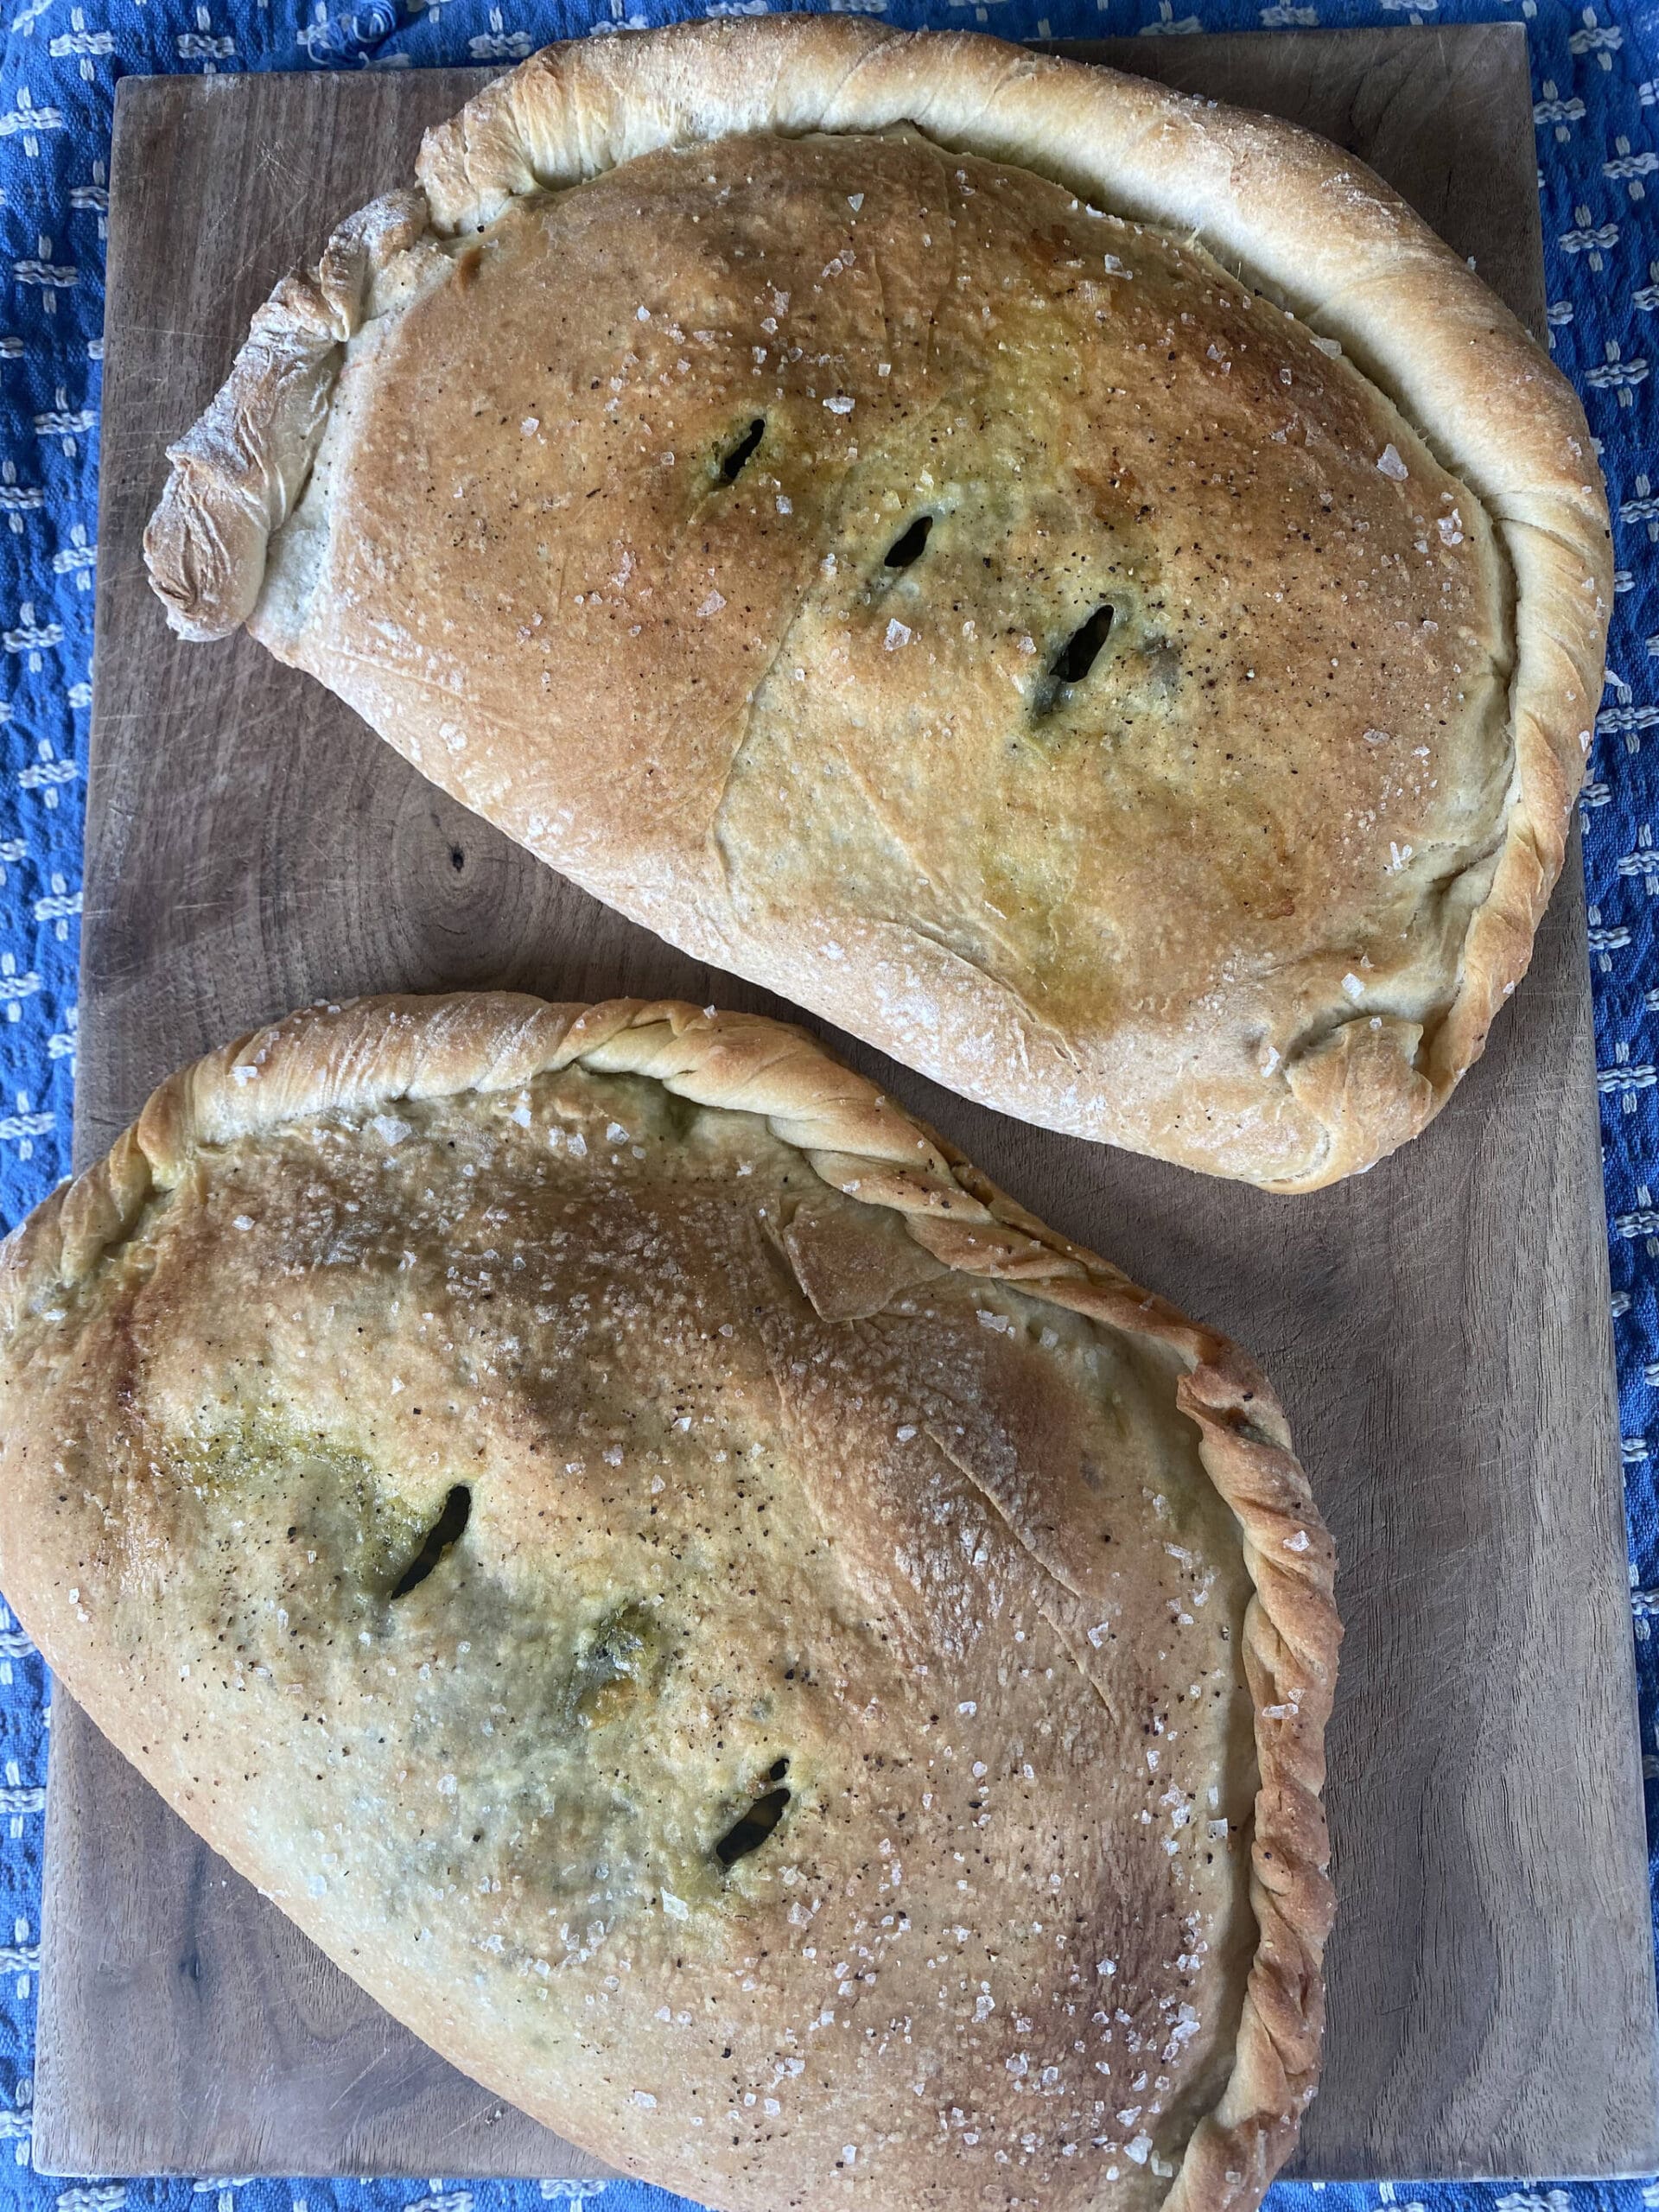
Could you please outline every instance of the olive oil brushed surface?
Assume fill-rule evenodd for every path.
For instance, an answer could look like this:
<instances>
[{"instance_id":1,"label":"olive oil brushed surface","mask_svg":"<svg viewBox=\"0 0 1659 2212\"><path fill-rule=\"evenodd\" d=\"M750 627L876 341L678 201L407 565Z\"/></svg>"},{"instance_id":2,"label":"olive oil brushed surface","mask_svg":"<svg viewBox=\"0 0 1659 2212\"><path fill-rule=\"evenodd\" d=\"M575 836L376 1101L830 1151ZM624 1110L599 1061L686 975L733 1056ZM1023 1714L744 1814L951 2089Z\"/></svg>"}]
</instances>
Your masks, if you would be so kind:
<instances>
[{"instance_id":1,"label":"olive oil brushed surface","mask_svg":"<svg viewBox=\"0 0 1659 2212\"><path fill-rule=\"evenodd\" d=\"M1300 2171L1313 2177L1589 2175L1659 2168L1659 2072L1580 876L1574 854L1539 939L1533 969L1469 1079L1428 1134L1363 1179L1288 1200L1016 1125L831 1038L1035 1211L1247 1344L1273 1374L1340 1548L1346 1640L1328 1787L1338 1891L1325 2084L1304 2126ZM128 80L120 89L113 167L98 623L85 910L77 1157L95 1156L172 1067L293 1004L378 989L510 984L565 999L657 993L780 1012L763 994L690 963L574 890L429 787L330 696L242 637L207 652L174 641L143 580L139 537L166 471L162 448L213 391L258 299L348 209L410 172L421 128L454 111L484 71ZM183 1827L60 1693L54 1703L35 2151L44 2171L577 2175L596 2165L463 2079L388 2019ZM1101 41L1069 50L1306 123L1368 159L1540 330L1544 307L1524 35L1504 27Z\"/></svg>"}]
</instances>

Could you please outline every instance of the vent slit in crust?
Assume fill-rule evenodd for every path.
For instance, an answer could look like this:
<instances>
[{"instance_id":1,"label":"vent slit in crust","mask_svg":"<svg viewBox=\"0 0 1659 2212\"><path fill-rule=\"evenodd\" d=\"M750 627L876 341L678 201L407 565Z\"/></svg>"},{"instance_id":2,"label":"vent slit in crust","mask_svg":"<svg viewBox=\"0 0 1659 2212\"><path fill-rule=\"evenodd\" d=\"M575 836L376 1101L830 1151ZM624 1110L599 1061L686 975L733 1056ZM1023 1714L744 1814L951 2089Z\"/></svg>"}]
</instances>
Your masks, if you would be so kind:
<instances>
[{"instance_id":1,"label":"vent slit in crust","mask_svg":"<svg viewBox=\"0 0 1659 2212\"><path fill-rule=\"evenodd\" d=\"M930 514L924 514L912 522L890 547L884 558L884 566L891 569L900 569L909 567L919 558L926 545L935 518Z\"/></svg>"},{"instance_id":2,"label":"vent slit in crust","mask_svg":"<svg viewBox=\"0 0 1659 2212\"><path fill-rule=\"evenodd\" d=\"M454 1484L448 1492L439 1516L426 1534L420 1547L391 1592L392 1602L403 1599L425 1581L461 1539L466 1529L471 1509L471 1491L466 1484Z\"/></svg>"},{"instance_id":3,"label":"vent slit in crust","mask_svg":"<svg viewBox=\"0 0 1659 2212\"><path fill-rule=\"evenodd\" d=\"M1115 618L1115 608L1109 601L1096 607L1063 645L1038 688L1033 699L1033 711L1039 718L1053 711L1064 695L1086 679L1108 640Z\"/></svg>"},{"instance_id":4,"label":"vent slit in crust","mask_svg":"<svg viewBox=\"0 0 1659 2212\"><path fill-rule=\"evenodd\" d=\"M728 1869L742 1859L759 1850L774 1833L791 1797L791 1791L781 1783L788 1770L788 1758L780 1758L769 1770L768 1777L776 1786L758 1796L716 1842L714 1853L722 1866Z\"/></svg>"},{"instance_id":5,"label":"vent slit in crust","mask_svg":"<svg viewBox=\"0 0 1659 2212\"><path fill-rule=\"evenodd\" d=\"M751 423L738 442L726 454L720 466L720 475L727 485L734 484L760 445L766 431L765 418L757 417Z\"/></svg>"}]
</instances>

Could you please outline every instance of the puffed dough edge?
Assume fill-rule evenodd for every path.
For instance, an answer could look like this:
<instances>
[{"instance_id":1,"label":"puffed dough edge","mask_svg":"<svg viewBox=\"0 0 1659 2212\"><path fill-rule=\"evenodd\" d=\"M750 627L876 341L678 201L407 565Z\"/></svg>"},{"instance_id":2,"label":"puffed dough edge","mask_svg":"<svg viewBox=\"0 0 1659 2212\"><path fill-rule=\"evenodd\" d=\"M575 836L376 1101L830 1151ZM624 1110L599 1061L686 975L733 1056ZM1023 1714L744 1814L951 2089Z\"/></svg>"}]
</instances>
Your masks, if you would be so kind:
<instances>
[{"instance_id":1,"label":"puffed dough edge","mask_svg":"<svg viewBox=\"0 0 1659 2212\"><path fill-rule=\"evenodd\" d=\"M424 141L417 167L422 188L378 200L337 231L315 272L288 276L260 314L227 382L197 425L168 452L174 470L144 542L152 579L176 631L195 639L226 636L251 613L263 581L266 543L297 499L317 448L344 345L366 315L375 275L425 231L446 238L481 228L516 196L572 185L651 149L740 132L875 131L906 121L946 147L1033 169L1117 213L1192 233L1255 288L1341 346L1484 503L1514 577L1516 657L1510 696L1515 764L1494 879L1466 933L1454 1001L1429 1035L1394 1020L1373 1044L1338 1033L1285 1074L1331 1141L1316 1170L1277 1189L1313 1189L1371 1163L1422 1128L1482 1050L1492 1018L1527 969L1538 924L1560 868L1599 701L1612 582L1609 512L1582 410L1571 389L1497 298L1386 184L1324 140L1279 120L1211 104L1109 69L1046 57L975 34L898 34L854 17L798 16L680 24L661 31L550 46L482 91Z\"/></svg>"},{"instance_id":2,"label":"puffed dough edge","mask_svg":"<svg viewBox=\"0 0 1659 2212\"><path fill-rule=\"evenodd\" d=\"M1258 1768L1249 1892L1259 1931L1227 2090L1192 2135L1164 2212L1248 2212L1287 2154L1317 2083L1324 2009L1323 1951L1333 1910L1321 1789L1340 1631L1333 1596L1334 1553L1272 1390L1247 1355L1025 1212L940 1139L799 1030L759 1016L714 1014L671 1001L617 1001L587 1007L493 993L384 997L296 1014L185 1068L162 1084L105 1157L53 1194L0 1244L0 1351L24 1323L51 1323L169 1193L223 1146L332 1111L363 1116L397 1103L517 1090L538 1076L571 1066L648 1078L694 1103L758 1116L832 1188L899 1214L911 1236L946 1268L996 1281L1173 1353L1183 1366L1176 1402L1199 1429L1201 1463L1236 1518L1255 1593L1246 1611L1242 1657L1255 1707Z\"/></svg>"}]
</instances>

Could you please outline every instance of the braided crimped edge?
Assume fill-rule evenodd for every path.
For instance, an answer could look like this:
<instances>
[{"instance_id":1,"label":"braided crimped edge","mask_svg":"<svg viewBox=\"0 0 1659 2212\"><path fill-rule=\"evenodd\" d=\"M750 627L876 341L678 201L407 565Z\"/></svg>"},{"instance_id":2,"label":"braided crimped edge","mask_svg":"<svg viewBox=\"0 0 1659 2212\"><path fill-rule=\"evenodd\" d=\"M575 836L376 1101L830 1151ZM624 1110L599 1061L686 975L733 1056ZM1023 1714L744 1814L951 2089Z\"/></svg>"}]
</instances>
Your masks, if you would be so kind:
<instances>
[{"instance_id":1,"label":"braided crimped edge","mask_svg":"<svg viewBox=\"0 0 1659 2212\"><path fill-rule=\"evenodd\" d=\"M331 1111L506 1090L568 1066L648 1077L694 1103L759 1116L835 1190L898 1212L912 1238L945 1267L1011 1284L1091 1320L1167 1348L1185 1364L1176 1402L1199 1428L1201 1463L1236 1518L1255 1592L1245 1615L1243 1661L1255 1707L1258 1767L1249 1891L1258 1930L1227 2090L1191 2137L1163 2212L1249 2212L1288 2152L1318 2077L1324 2011L1323 1951L1332 1909L1321 1789L1340 1630L1333 1599L1334 1554L1274 1394L1246 1354L1032 1217L940 1139L801 1031L760 1016L719 1014L671 1001L616 1001L587 1007L497 993L377 998L296 1014L188 1066L163 1083L105 1157L53 1194L0 1245L0 1338L33 1315L48 1320L137 1228L151 1200L175 1188L212 1149Z\"/></svg>"}]
</instances>

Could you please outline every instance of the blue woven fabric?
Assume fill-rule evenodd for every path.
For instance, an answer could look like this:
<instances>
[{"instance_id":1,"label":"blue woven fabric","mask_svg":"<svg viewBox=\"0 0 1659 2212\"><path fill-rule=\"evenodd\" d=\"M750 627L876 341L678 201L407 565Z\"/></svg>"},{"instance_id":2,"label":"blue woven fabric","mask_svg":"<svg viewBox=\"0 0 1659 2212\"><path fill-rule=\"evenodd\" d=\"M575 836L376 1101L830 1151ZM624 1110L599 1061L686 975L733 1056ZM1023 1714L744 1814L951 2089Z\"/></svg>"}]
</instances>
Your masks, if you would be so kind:
<instances>
[{"instance_id":1,"label":"blue woven fabric","mask_svg":"<svg viewBox=\"0 0 1659 2212\"><path fill-rule=\"evenodd\" d=\"M659 0L365 0L353 10L265 0L14 0L0 80L0 1224L17 1219L67 1170L75 1045L75 976L92 628L107 164L114 85L123 73L397 67L517 60L551 38L654 23L685 10ZM1659 333L1659 230L1648 187L1659 168L1659 2L1525 0L830 0L906 26L980 24L1013 38L1498 18L1525 21L1531 42L1553 346L1584 394L1613 499L1619 569L1609 686L1585 799L1590 926L1631 1550L1631 1587L1650 1836L1659 1831L1659 752L1644 750L1659 717L1659 450L1655 449L1649 349ZM0 2194L41 2212L524 2212L545 2201L599 2202L600 2212L671 2212L678 2199L632 2184L356 2183L111 2180L70 2187L35 2177L29 2160L48 1684L41 1662L0 1606ZM1567 2212L1659 2206L1659 2183L1567 2187L1540 2182L1457 2189L1383 2183L1277 2188L1274 2212L1349 2212L1396 2202L1410 2212ZM711 0L707 14L764 13L767 0Z\"/></svg>"}]
</instances>

